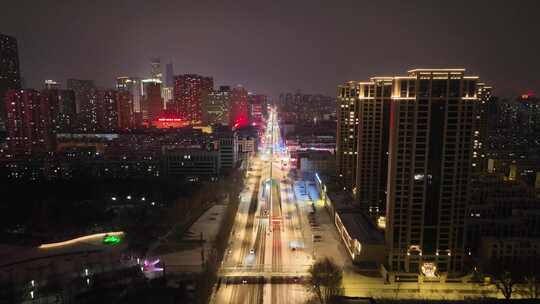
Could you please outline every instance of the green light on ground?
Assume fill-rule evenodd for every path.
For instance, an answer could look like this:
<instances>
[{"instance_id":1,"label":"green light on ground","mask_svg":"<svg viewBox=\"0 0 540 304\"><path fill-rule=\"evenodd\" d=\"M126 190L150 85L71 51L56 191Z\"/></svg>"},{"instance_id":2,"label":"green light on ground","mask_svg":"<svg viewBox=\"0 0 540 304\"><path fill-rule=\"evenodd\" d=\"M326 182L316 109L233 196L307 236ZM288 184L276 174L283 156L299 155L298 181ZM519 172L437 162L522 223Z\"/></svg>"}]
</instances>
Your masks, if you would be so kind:
<instances>
[{"instance_id":1,"label":"green light on ground","mask_svg":"<svg viewBox=\"0 0 540 304\"><path fill-rule=\"evenodd\" d=\"M109 235L108 235L104 237L103 242L104 244L109 245L116 245L120 243L121 242L121 238L117 236Z\"/></svg>"}]
</instances>

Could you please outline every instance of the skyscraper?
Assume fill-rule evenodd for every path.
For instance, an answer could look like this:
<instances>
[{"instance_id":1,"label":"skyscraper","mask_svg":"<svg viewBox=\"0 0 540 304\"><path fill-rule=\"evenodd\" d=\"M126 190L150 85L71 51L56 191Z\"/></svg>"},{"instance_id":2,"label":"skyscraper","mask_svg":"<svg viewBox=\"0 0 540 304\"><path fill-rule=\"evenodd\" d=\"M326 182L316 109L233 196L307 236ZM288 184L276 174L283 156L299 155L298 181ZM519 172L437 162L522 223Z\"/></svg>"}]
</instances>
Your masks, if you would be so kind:
<instances>
[{"instance_id":1,"label":"skyscraper","mask_svg":"<svg viewBox=\"0 0 540 304\"><path fill-rule=\"evenodd\" d=\"M15 156L43 154L51 150L52 144L52 130L50 126L51 119L50 114L50 108L47 96L42 95L40 92L33 90L10 90L6 92L5 99L7 136L8 150Z\"/></svg>"},{"instance_id":2,"label":"skyscraper","mask_svg":"<svg viewBox=\"0 0 540 304\"><path fill-rule=\"evenodd\" d=\"M157 79L161 82L163 81L162 76L163 78L163 75L161 67L161 62L160 58L152 58L151 61L151 78L156 79Z\"/></svg>"},{"instance_id":3,"label":"skyscraper","mask_svg":"<svg viewBox=\"0 0 540 304\"><path fill-rule=\"evenodd\" d=\"M406 77L393 77L393 91L390 118L389 160L386 220L386 240L389 251L388 264L391 271L414 273L432 273L434 269L441 273L462 271L464 256L464 222L469 193L469 188L473 148L473 134L475 107L478 101L477 90L478 77L465 76L465 69L417 69L409 71Z\"/></svg>"},{"instance_id":4,"label":"skyscraper","mask_svg":"<svg viewBox=\"0 0 540 304\"><path fill-rule=\"evenodd\" d=\"M156 79L144 79L143 82L143 89L144 93L143 100L142 112L143 120L150 124L159 117L162 113L164 109L164 105L163 100L161 96L162 92L161 87L161 82Z\"/></svg>"},{"instance_id":5,"label":"skyscraper","mask_svg":"<svg viewBox=\"0 0 540 304\"><path fill-rule=\"evenodd\" d=\"M96 112L96 98L90 98L95 95L94 93L94 84L93 80L67 79L67 86L68 90L74 91L75 96L77 119L77 128L81 131L85 132L89 131L94 132L97 123Z\"/></svg>"},{"instance_id":6,"label":"skyscraper","mask_svg":"<svg viewBox=\"0 0 540 304\"><path fill-rule=\"evenodd\" d=\"M245 126L249 124L248 109L248 93L246 89L239 85L232 89L231 93L231 97L229 121L229 126L237 128Z\"/></svg>"},{"instance_id":7,"label":"skyscraper","mask_svg":"<svg viewBox=\"0 0 540 304\"><path fill-rule=\"evenodd\" d=\"M357 146L358 142L358 126L359 122L358 113L359 108L358 89L358 82L350 81L343 85L338 86L337 109L336 155L337 173L340 182L345 190L351 191L355 187L356 179L357 162L358 152Z\"/></svg>"},{"instance_id":8,"label":"skyscraper","mask_svg":"<svg viewBox=\"0 0 540 304\"><path fill-rule=\"evenodd\" d=\"M97 90L97 120L98 130L102 132L115 132L118 128L118 115L117 96L117 92L114 90L108 89L110 90Z\"/></svg>"},{"instance_id":9,"label":"skyscraper","mask_svg":"<svg viewBox=\"0 0 540 304\"><path fill-rule=\"evenodd\" d=\"M167 106L171 104L173 102L174 98L173 90L174 84L173 64L169 62L166 66L165 77L164 82L162 86L162 96L164 103L164 108L167 109Z\"/></svg>"},{"instance_id":10,"label":"skyscraper","mask_svg":"<svg viewBox=\"0 0 540 304\"><path fill-rule=\"evenodd\" d=\"M174 100L173 87L169 87L163 86L161 89L161 94L163 101L165 110L166 108L167 110L167 106L169 106L173 101Z\"/></svg>"},{"instance_id":11,"label":"skyscraper","mask_svg":"<svg viewBox=\"0 0 540 304\"><path fill-rule=\"evenodd\" d=\"M170 110L177 113L183 120L190 124L195 125L201 124L203 119L202 104L204 100L213 88L213 81L212 77L208 77L192 74L186 74L184 75L179 75L174 77L174 98L173 109Z\"/></svg>"},{"instance_id":12,"label":"skyscraper","mask_svg":"<svg viewBox=\"0 0 540 304\"><path fill-rule=\"evenodd\" d=\"M11 89L21 89L21 80L19 68L19 60L17 44L17 40L13 37L0 34L0 121L5 118L6 111L4 102L5 93Z\"/></svg>"},{"instance_id":13,"label":"skyscraper","mask_svg":"<svg viewBox=\"0 0 540 304\"><path fill-rule=\"evenodd\" d=\"M174 85L174 74L173 65L172 63L168 63L166 66L165 79L165 87L173 87Z\"/></svg>"},{"instance_id":14,"label":"skyscraper","mask_svg":"<svg viewBox=\"0 0 540 304\"><path fill-rule=\"evenodd\" d=\"M141 113L141 99L143 94L143 90L142 83L141 79L137 77L118 77L116 86L117 90L122 91L126 91L130 93L132 97L133 101L133 113Z\"/></svg>"},{"instance_id":15,"label":"skyscraper","mask_svg":"<svg viewBox=\"0 0 540 304\"><path fill-rule=\"evenodd\" d=\"M487 168L487 160L485 150L487 143L488 135L488 114L492 99L491 93L492 87L488 86L484 83L477 83L477 93L478 101L474 120L475 122L473 137L473 156L472 169L474 173L485 172Z\"/></svg>"},{"instance_id":16,"label":"skyscraper","mask_svg":"<svg viewBox=\"0 0 540 304\"><path fill-rule=\"evenodd\" d=\"M136 124L135 123L135 119L133 109L133 99L131 93L127 91L118 90L116 99L117 103L118 123L118 129L128 129L135 128Z\"/></svg>"},{"instance_id":17,"label":"skyscraper","mask_svg":"<svg viewBox=\"0 0 540 304\"><path fill-rule=\"evenodd\" d=\"M263 123L263 112L265 107L267 103L267 99L265 95L248 93L249 116L249 121L256 126L261 126Z\"/></svg>"},{"instance_id":18,"label":"skyscraper","mask_svg":"<svg viewBox=\"0 0 540 304\"><path fill-rule=\"evenodd\" d=\"M231 96L231 91L229 86L220 86L217 91L212 90L206 99L203 107L204 119L204 124L217 124L228 125L229 121L229 108Z\"/></svg>"},{"instance_id":19,"label":"skyscraper","mask_svg":"<svg viewBox=\"0 0 540 304\"><path fill-rule=\"evenodd\" d=\"M48 104L50 108L51 130L54 133L72 132L75 126L76 116L75 93L71 90L64 90L48 86L50 88L47 88L42 91L42 95L48 99Z\"/></svg>"},{"instance_id":20,"label":"skyscraper","mask_svg":"<svg viewBox=\"0 0 540 304\"><path fill-rule=\"evenodd\" d=\"M51 80L49 79L44 81L44 88L47 89L60 89L60 83L56 82L58 81Z\"/></svg>"},{"instance_id":21,"label":"skyscraper","mask_svg":"<svg viewBox=\"0 0 540 304\"><path fill-rule=\"evenodd\" d=\"M388 149L390 113L391 99L393 87L393 78L375 77L369 82L361 82L357 83L357 95L358 101L356 114L358 119L357 132L357 153L356 181L354 191L355 195L363 210L374 216L382 214L386 206L386 195L388 160Z\"/></svg>"}]
</instances>

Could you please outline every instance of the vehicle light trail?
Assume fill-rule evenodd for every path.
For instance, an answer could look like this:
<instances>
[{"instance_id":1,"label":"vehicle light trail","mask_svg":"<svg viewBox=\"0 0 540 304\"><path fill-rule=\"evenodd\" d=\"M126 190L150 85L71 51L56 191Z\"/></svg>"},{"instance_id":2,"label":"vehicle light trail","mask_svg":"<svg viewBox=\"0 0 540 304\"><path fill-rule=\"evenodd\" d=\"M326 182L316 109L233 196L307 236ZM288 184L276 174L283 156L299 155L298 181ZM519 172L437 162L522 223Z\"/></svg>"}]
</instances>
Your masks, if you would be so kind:
<instances>
[{"instance_id":1,"label":"vehicle light trail","mask_svg":"<svg viewBox=\"0 0 540 304\"><path fill-rule=\"evenodd\" d=\"M120 231L118 232L114 232L100 233L89 235L84 236L60 242L42 244L37 248L42 249L46 249L60 247L75 244L79 242L86 241L94 239L103 238L107 236L123 236L124 232Z\"/></svg>"}]
</instances>

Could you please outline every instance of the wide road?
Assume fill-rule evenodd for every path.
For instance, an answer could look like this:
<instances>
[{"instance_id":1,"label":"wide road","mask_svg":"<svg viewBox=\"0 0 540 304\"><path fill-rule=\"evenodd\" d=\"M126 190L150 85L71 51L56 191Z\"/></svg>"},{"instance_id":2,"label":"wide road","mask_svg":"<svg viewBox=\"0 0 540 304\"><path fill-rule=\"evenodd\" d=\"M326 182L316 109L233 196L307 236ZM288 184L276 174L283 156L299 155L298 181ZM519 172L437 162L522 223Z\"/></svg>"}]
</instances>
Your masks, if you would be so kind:
<instances>
[{"instance_id":1,"label":"wide road","mask_svg":"<svg viewBox=\"0 0 540 304\"><path fill-rule=\"evenodd\" d=\"M303 303L308 298L305 288L301 283L301 278L313 262L311 253L304 250L304 245L308 240L304 239L303 227L302 212L293 194L289 173L287 152L283 150L284 144L281 138L276 112L272 109L259 154L252 157L238 212L234 225L229 246L220 271L221 283L213 298L214 303Z\"/></svg>"}]
</instances>

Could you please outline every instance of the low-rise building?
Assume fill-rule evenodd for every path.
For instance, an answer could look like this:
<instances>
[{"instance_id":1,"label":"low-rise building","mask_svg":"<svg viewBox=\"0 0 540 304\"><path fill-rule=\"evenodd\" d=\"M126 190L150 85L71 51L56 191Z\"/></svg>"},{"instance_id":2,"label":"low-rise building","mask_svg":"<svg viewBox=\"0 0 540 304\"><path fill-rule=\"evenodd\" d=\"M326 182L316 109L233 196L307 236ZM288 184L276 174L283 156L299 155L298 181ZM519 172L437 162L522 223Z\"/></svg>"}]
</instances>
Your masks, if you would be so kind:
<instances>
[{"instance_id":1,"label":"low-rise building","mask_svg":"<svg viewBox=\"0 0 540 304\"><path fill-rule=\"evenodd\" d=\"M195 149L180 149L176 148L170 149L164 148L162 161L164 173L168 176L182 176L187 177L210 176L215 176L219 175L221 166L220 165L220 152L215 150Z\"/></svg>"}]
</instances>

